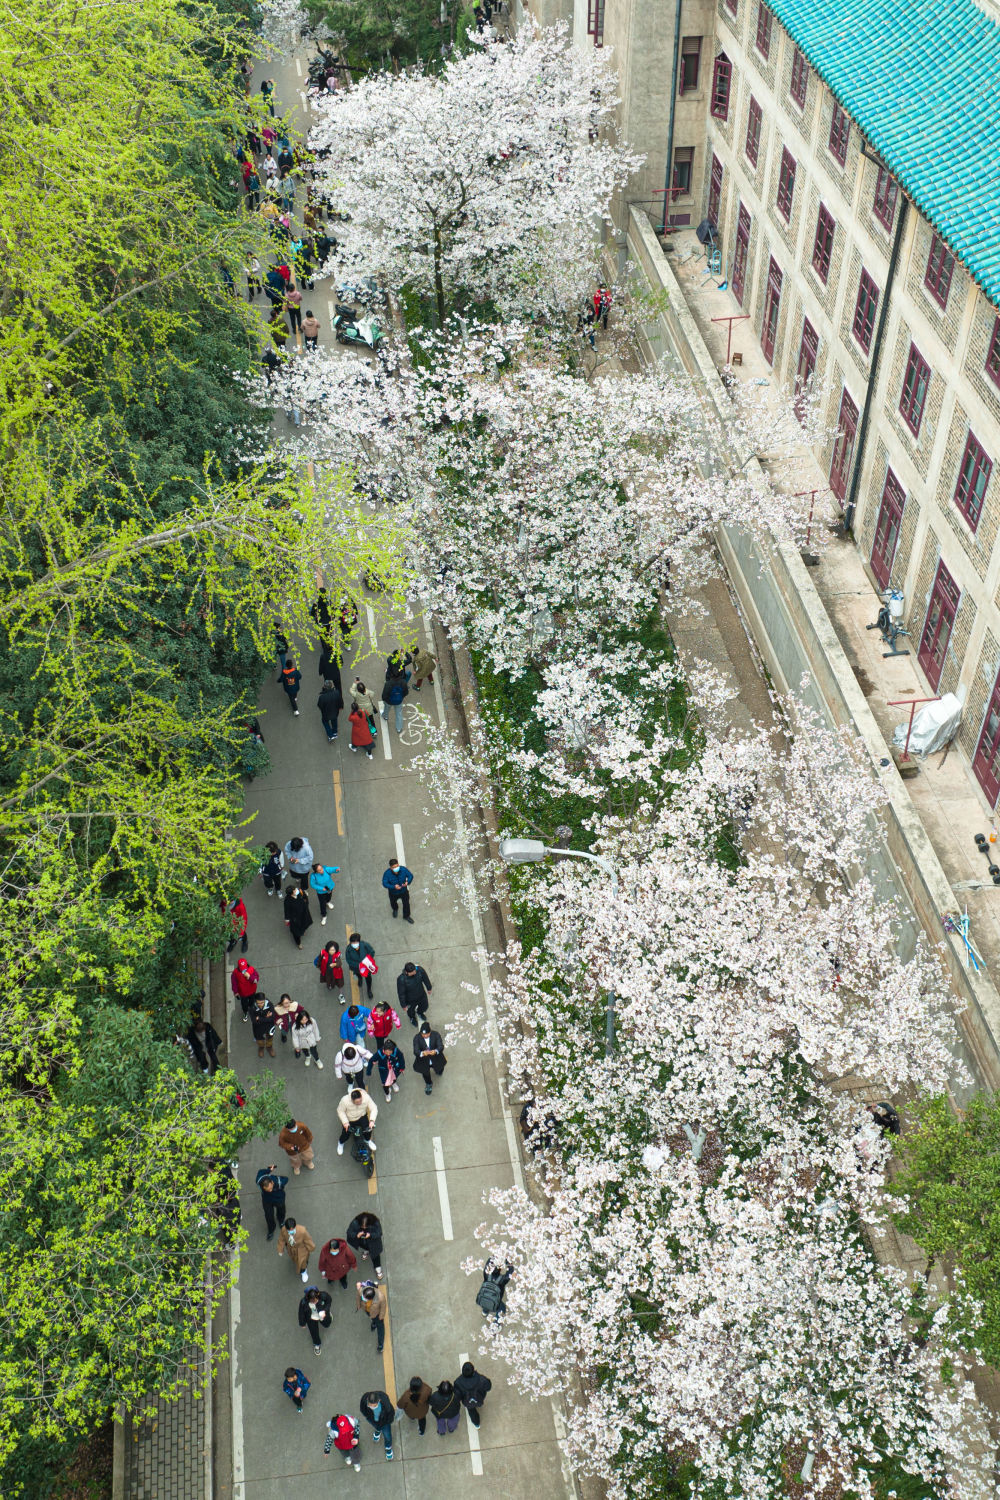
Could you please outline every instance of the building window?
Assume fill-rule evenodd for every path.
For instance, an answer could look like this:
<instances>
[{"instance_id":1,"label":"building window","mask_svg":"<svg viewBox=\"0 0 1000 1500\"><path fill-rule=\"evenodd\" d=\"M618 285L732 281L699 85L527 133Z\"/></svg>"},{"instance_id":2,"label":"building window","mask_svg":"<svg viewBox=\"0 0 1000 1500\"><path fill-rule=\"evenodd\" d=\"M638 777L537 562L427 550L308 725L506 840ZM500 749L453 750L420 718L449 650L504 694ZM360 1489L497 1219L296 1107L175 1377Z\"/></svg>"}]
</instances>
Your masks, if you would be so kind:
<instances>
[{"instance_id":1,"label":"building window","mask_svg":"<svg viewBox=\"0 0 1000 1500\"><path fill-rule=\"evenodd\" d=\"M775 345L779 319L782 283L782 273L772 257L769 265L762 334L762 350L769 364L773 364Z\"/></svg>"},{"instance_id":2,"label":"building window","mask_svg":"<svg viewBox=\"0 0 1000 1500\"><path fill-rule=\"evenodd\" d=\"M911 343L908 360L904 377L899 409L907 425L915 436L919 434L931 371L915 346Z\"/></svg>"},{"instance_id":3,"label":"building window","mask_svg":"<svg viewBox=\"0 0 1000 1500\"><path fill-rule=\"evenodd\" d=\"M884 589L889 587L892 567L898 542L905 501L905 492L891 469L887 468L885 484L876 526L871 561L873 573L880 587Z\"/></svg>"},{"instance_id":4,"label":"building window","mask_svg":"<svg viewBox=\"0 0 1000 1500\"><path fill-rule=\"evenodd\" d=\"M732 15L736 16L738 12L738 0L726 0L726 6Z\"/></svg>"},{"instance_id":5,"label":"building window","mask_svg":"<svg viewBox=\"0 0 1000 1500\"><path fill-rule=\"evenodd\" d=\"M892 231L898 199L898 186L889 172L883 168L879 168L876 185L873 206L873 213L886 229Z\"/></svg>"},{"instance_id":6,"label":"building window","mask_svg":"<svg viewBox=\"0 0 1000 1500\"><path fill-rule=\"evenodd\" d=\"M1000 316L995 322L990 342L985 365L986 373L1000 386Z\"/></svg>"},{"instance_id":7,"label":"building window","mask_svg":"<svg viewBox=\"0 0 1000 1500\"><path fill-rule=\"evenodd\" d=\"M955 502L974 532L978 525L982 511L985 494L992 470L992 463L981 446L970 431L968 435L954 498Z\"/></svg>"},{"instance_id":8,"label":"building window","mask_svg":"<svg viewBox=\"0 0 1000 1500\"><path fill-rule=\"evenodd\" d=\"M723 179L723 165L713 153L712 160L707 215L709 219L717 228L719 220Z\"/></svg>"},{"instance_id":9,"label":"building window","mask_svg":"<svg viewBox=\"0 0 1000 1500\"><path fill-rule=\"evenodd\" d=\"M796 168L796 163L787 149L783 149L780 166L776 203L779 212L786 222L790 219L793 200Z\"/></svg>"},{"instance_id":10,"label":"building window","mask_svg":"<svg viewBox=\"0 0 1000 1500\"><path fill-rule=\"evenodd\" d=\"M808 389L815 370L818 352L818 334L808 319L804 319L795 383L795 409L798 419L802 421L805 414Z\"/></svg>"},{"instance_id":11,"label":"building window","mask_svg":"<svg viewBox=\"0 0 1000 1500\"><path fill-rule=\"evenodd\" d=\"M751 98L750 102L745 149L746 155L752 166L756 167L758 162L762 127L762 108L755 99Z\"/></svg>"},{"instance_id":12,"label":"building window","mask_svg":"<svg viewBox=\"0 0 1000 1500\"><path fill-rule=\"evenodd\" d=\"M683 94L697 90L699 76L700 54L703 39L699 36L683 37L681 49L679 93Z\"/></svg>"},{"instance_id":13,"label":"building window","mask_svg":"<svg viewBox=\"0 0 1000 1500\"><path fill-rule=\"evenodd\" d=\"M871 343L879 297L879 290L867 271L862 269L853 324L853 332L855 338L866 354L869 350Z\"/></svg>"},{"instance_id":14,"label":"building window","mask_svg":"<svg viewBox=\"0 0 1000 1500\"><path fill-rule=\"evenodd\" d=\"M758 9L756 32L756 47L764 59L768 59L771 45L773 18L771 10L761 0Z\"/></svg>"},{"instance_id":15,"label":"building window","mask_svg":"<svg viewBox=\"0 0 1000 1500\"><path fill-rule=\"evenodd\" d=\"M845 387L842 393L838 423L838 432L833 451L830 473L830 488L841 503L845 498L857 431L858 417L858 409Z\"/></svg>"},{"instance_id":16,"label":"building window","mask_svg":"<svg viewBox=\"0 0 1000 1500\"><path fill-rule=\"evenodd\" d=\"M791 71L790 96L800 108L804 108L806 100L809 75L809 67L802 53L796 47L794 51Z\"/></svg>"},{"instance_id":17,"label":"building window","mask_svg":"<svg viewBox=\"0 0 1000 1500\"><path fill-rule=\"evenodd\" d=\"M714 65L710 110L712 117L724 120L728 119L732 70L732 65L725 53L721 53L716 57Z\"/></svg>"},{"instance_id":18,"label":"building window","mask_svg":"<svg viewBox=\"0 0 1000 1500\"><path fill-rule=\"evenodd\" d=\"M990 699L973 763L973 769L991 805L995 806L1000 795L1000 675L997 676Z\"/></svg>"},{"instance_id":19,"label":"building window","mask_svg":"<svg viewBox=\"0 0 1000 1500\"><path fill-rule=\"evenodd\" d=\"M960 590L943 563L939 563L918 652L918 661L935 693L938 689L961 594Z\"/></svg>"},{"instance_id":20,"label":"building window","mask_svg":"<svg viewBox=\"0 0 1000 1500\"><path fill-rule=\"evenodd\" d=\"M733 292L739 305L743 306L751 224L751 220L748 210L741 204L739 209L738 223L733 261L731 283Z\"/></svg>"},{"instance_id":21,"label":"building window","mask_svg":"<svg viewBox=\"0 0 1000 1500\"><path fill-rule=\"evenodd\" d=\"M812 265L819 278L825 285L828 279L831 264L835 227L835 222L826 207L820 204L812 257Z\"/></svg>"},{"instance_id":22,"label":"building window","mask_svg":"<svg viewBox=\"0 0 1000 1500\"><path fill-rule=\"evenodd\" d=\"M924 282L927 289L942 308L946 308L955 263L954 258L941 238L936 234L932 241Z\"/></svg>"},{"instance_id":23,"label":"building window","mask_svg":"<svg viewBox=\"0 0 1000 1500\"><path fill-rule=\"evenodd\" d=\"M673 157L673 189L674 197L690 195L694 154L694 148L676 148Z\"/></svg>"},{"instance_id":24,"label":"building window","mask_svg":"<svg viewBox=\"0 0 1000 1500\"><path fill-rule=\"evenodd\" d=\"M850 119L838 104L834 102L829 142L829 150L837 162L842 166L846 164L850 127Z\"/></svg>"},{"instance_id":25,"label":"building window","mask_svg":"<svg viewBox=\"0 0 1000 1500\"><path fill-rule=\"evenodd\" d=\"M603 35L605 0L588 0L588 35L592 38L594 45L599 47L603 45Z\"/></svg>"}]
</instances>

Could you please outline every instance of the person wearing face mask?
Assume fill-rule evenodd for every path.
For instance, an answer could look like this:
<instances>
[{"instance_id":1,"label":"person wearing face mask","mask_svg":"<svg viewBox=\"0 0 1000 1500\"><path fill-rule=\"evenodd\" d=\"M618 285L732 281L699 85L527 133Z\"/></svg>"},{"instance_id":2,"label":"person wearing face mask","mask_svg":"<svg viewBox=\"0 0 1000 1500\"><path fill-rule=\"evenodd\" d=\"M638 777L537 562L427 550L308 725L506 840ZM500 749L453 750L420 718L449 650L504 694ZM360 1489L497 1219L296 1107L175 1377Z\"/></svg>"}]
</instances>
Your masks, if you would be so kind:
<instances>
[{"instance_id":1,"label":"person wearing face mask","mask_svg":"<svg viewBox=\"0 0 1000 1500\"><path fill-rule=\"evenodd\" d=\"M376 968L374 961L374 948L363 940L358 932L352 932L349 937L348 948L344 951L348 967L357 980L360 994L362 983L366 984L368 1000L372 999L372 978Z\"/></svg>"},{"instance_id":2,"label":"person wearing face mask","mask_svg":"<svg viewBox=\"0 0 1000 1500\"><path fill-rule=\"evenodd\" d=\"M367 1034L368 1021L372 1011L367 1007L352 1003L341 1016L340 1023L340 1035L342 1040L360 1047Z\"/></svg>"},{"instance_id":3,"label":"person wearing face mask","mask_svg":"<svg viewBox=\"0 0 1000 1500\"><path fill-rule=\"evenodd\" d=\"M346 1043L335 1059L335 1072L337 1077L343 1079L349 1089L363 1087L364 1074L366 1066L370 1067L372 1060L372 1053L365 1048L351 1043Z\"/></svg>"}]
</instances>

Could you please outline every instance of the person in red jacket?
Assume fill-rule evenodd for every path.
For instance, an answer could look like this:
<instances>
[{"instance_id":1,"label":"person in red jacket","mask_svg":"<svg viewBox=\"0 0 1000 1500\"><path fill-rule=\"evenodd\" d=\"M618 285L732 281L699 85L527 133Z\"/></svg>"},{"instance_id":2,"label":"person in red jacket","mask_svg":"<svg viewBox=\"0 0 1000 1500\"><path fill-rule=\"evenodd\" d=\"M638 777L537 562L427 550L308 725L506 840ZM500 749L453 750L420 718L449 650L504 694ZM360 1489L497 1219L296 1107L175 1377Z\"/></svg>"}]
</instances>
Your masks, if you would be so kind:
<instances>
[{"instance_id":1,"label":"person in red jacket","mask_svg":"<svg viewBox=\"0 0 1000 1500\"><path fill-rule=\"evenodd\" d=\"M232 918L232 936L227 946L226 952L231 954L237 942L241 942L241 953L246 954L248 947L247 924L248 916L246 907L240 896L234 900L221 903L222 907L230 913Z\"/></svg>"},{"instance_id":2,"label":"person in red jacket","mask_svg":"<svg viewBox=\"0 0 1000 1500\"><path fill-rule=\"evenodd\" d=\"M608 320L612 298L611 292L607 287L600 285L593 298L594 316L594 322L600 321L604 332L608 326Z\"/></svg>"},{"instance_id":3,"label":"person in red jacket","mask_svg":"<svg viewBox=\"0 0 1000 1500\"><path fill-rule=\"evenodd\" d=\"M344 976L342 954L336 941L331 941L325 944L315 963L319 970L320 981L329 989L337 989L340 993L340 1003L344 1004Z\"/></svg>"},{"instance_id":4,"label":"person in red jacket","mask_svg":"<svg viewBox=\"0 0 1000 1500\"><path fill-rule=\"evenodd\" d=\"M399 1016L386 1002L382 1001L375 1004L369 1017L367 1028L368 1035L373 1036L380 1041L384 1038L390 1036L394 1026L398 1029L401 1025Z\"/></svg>"},{"instance_id":5,"label":"person in red jacket","mask_svg":"<svg viewBox=\"0 0 1000 1500\"><path fill-rule=\"evenodd\" d=\"M332 1238L321 1248L318 1265L319 1271L330 1284L337 1280L346 1289L348 1285L348 1273L357 1268L357 1260L353 1250L345 1240Z\"/></svg>"},{"instance_id":6,"label":"person in red jacket","mask_svg":"<svg viewBox=\"0 0 1000 1500\"><path fill-rule=\"evenodd\" d=\"M360 708L355 707L349 717L351 725L350 750L355 753L359 748L363 748L368 759L373 760L372 746L374 742L374 737L369 726L367 716Z\"/></svg>"},{"instance_id":7,"label":"person in red jacket","mask_svg":"<svg viewBox=\"0 0 1000 1500\"><path fill-rule=\"evenodd\" d=\"M243 1013L243 1022L247 1021L251 1010L254 998L258 990L259 978L258 972L246 958L240 957L231 975L231 987L234 994L240 1001Z\"/></svg>"},{"instance_id":8,"label":"person in red jacket","mask_svg":"<svg viewBox=\"0 0 1000 1500\"><path fill-rule=\"evenodd\" d=\"M359 1441L359 1421L345 1414L339 1414L330 1419L326 1425L328 1435L324 1443L324 1453L328 1455L333 1447L343 1455L347 1464L352 1465L357 1472L361 1467L357 1452Z\"/></svg>"}]
</instances>

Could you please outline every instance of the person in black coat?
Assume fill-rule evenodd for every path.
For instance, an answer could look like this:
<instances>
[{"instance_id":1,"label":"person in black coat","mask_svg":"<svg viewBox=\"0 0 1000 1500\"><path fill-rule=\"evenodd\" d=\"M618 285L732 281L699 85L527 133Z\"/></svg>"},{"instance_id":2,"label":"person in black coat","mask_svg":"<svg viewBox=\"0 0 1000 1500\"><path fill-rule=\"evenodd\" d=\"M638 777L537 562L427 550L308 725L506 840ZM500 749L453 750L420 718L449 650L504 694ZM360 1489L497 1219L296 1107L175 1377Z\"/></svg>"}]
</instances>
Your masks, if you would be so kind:
<instances>
[{"instance_id":1,"label":"person in black coat","mask_svg":"<svg viewBox=\"0 0 1000 1500\"><path fill-rule=\"evenodd\" d=\"M428 1002L427 998L432 990L432 984L426 971L423 967L407 961L402 972L397 978L397 997L400 1010L404 1009L412 1025L417 1026L416 1016L426 1017Z\"/></svg>"},{"instance_id":2,"label":"person in black coat","mask_svg":"<svg viewBox=\"0 0 1000 1500\"><path fill-rule=\"evenodd\" d=\"M363 1211L352 1220L347 1229L345 1239L362 1259L370 1258L378 1279L382 1280L381 1259L383 1248L382 1227L380 1221L375 1214Z\"/></svg>"},{"instance_id":3,"label":"person in black coat","mask_svg":"<svg viewBox=\"0 0 1000 1500\"><path fill-rule=\"evenodd\" d=\"M336 690L342 694L342 683L340 667L334 647L324 643L323 649L320 655L318 671L322 683L331 682Z\"/></svg>"},{"instance_id":4,"label":"person in black coat","mask_svg":"<svg viewBox=\"0 0 1000 1500\"><path fill-rule=\"evenodd\" d=\"M460 1376L454 1381L454 1390L468 1412L470 1420L474 1426L479 1427L481 1421L478 1408L481 1407L492 1385L491 1381L475 1369L471 1361L464 1361Z\"/></svg>"},{"instance_id":5,"label":"person in black coat","mask_svg":"<svg viewBox=\"0 0 1000 1500\"><path fill-rule=\"evenodd\" d=\"M432 1071L440 1077L446 1065L443 1040L440 1034L432 1029L430 1023L425 1021L414 1039L414 1068L425 1080L425 1094L431 1094L433 1086L431 1079Z\"/></svg>"},{"instance_id":6,"label":"person in black coat","mask_svg":"<svg viewBox=\"0 0 1000 1500\"><path fill-rule=\"evenodd\" d=\"M286 1214L286 1204L285 1189L289 1179L277 1173L277 1164L273 1164L269 1167L258 1171L255 1179L261 1193L261 1200L267 1226L267 1240L272 1240L276 1227L284 1225Z\"/></svg>"},{"instance_id":7,"label":"person in black coat","mask_svg":"<svg viewBox=\"0 0 1000 1500\"><path fill-rule=\"evenodd\" d=\"M298 948L302 949L302 938L307 929L312 925L312 918L307 894L297 885L291 885L284 898L284 920Z\"/></svg>"},{"instance_id":8,"label":"person in black coat","mask_svg":"<svg viewBox=\"0 0 1000 1500\"><path fill-rule=\"evenodd\" d=\"M344 705L341 690L330 680L325 680L317 701L317 705L329 743L338 738L338 716Z\"/></svg>"},{"instance_id":9,"label":"person in black coat","mask_svg":"<svg viewBox=\"0 0 1000 1500\"><path fill-rule=\"evenodd\" d=\"M222 1040L209 1022L198 1018L185 1034L190 1045L196 1061L203 1073L213 1075L219 1065L217 1052Z\"/></svg>"},{"instance_id":10,"label":"person in black coat","mask_svg":"<svg viewBox=\"0 0 1000 1500\"><path fill-rule=\"evenodd\" d=\"M299 1326L308 1329L317 1357L321 1352L321 1342L320 1327L330 1327L332 1321L331 1304L331 1295L315 1286L309 1286L300 1301L298 1309L298 1318Z\"/></svg>"},{"instance_id":11,"label":"person in black coat","mask_svg":"<svg viewBox=\"0 0 1000 1500\"><path fill-rule=\"evenodd\" d=\"M444 1436L446 1432L454 1432L458 1424L461 1408L460 1398L450 1382L444 1381L432 1393L430 1399L430 1409L437 1421L437 1431L440 1436Z\"/></svg>"},{"instance_id":12,"label":"person in black coat","mask_svg":"<svg viewBox=\"0 0 1000 1500\"><path fill-rule=\"evenodd\" d=\"M258 1057L264 1057L265 1047L271 1058L275 1056L273 1038L277 1023L277 1017L273 1006L262 992L258 992L254 999L250 1012L250 1019L253 1033L258 1049Z\"/></svg>"}]
</instances>

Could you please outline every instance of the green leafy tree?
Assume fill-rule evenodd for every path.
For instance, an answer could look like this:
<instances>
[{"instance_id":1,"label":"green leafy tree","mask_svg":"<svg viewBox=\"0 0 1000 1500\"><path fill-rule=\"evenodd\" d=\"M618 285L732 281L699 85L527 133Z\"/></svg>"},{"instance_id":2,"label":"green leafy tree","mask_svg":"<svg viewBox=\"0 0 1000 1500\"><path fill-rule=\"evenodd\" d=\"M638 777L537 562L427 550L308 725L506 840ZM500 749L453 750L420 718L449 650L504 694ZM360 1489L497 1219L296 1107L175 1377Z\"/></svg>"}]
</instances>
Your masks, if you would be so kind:
<instances>
[{"instance_id":1,"label":"green leafy tree","mask_svg":"<svg viewBox=\"0 0 1000 1500\"><path fill-rule=\"evenodd\" d=\"M333 36L341 41L351 62L361 66L376 67L384 65L386 58L397 68L420 62L432 65L440 59L442 45L461 41L466 34L472 7L457 0L407 0L306 0L306 8L312 22L324 24Z\"/></svg>"}]
</instances>

